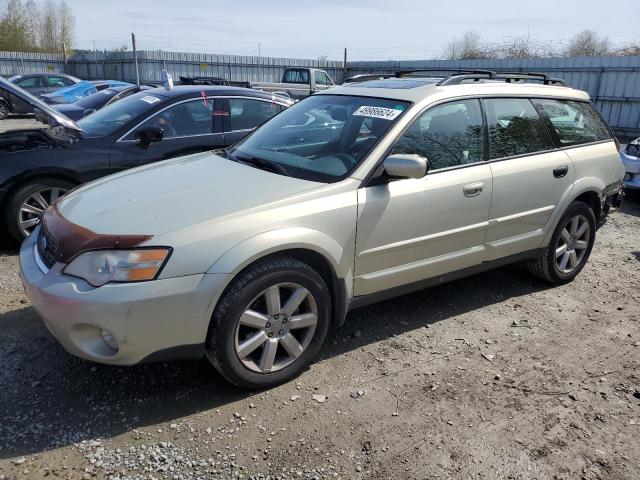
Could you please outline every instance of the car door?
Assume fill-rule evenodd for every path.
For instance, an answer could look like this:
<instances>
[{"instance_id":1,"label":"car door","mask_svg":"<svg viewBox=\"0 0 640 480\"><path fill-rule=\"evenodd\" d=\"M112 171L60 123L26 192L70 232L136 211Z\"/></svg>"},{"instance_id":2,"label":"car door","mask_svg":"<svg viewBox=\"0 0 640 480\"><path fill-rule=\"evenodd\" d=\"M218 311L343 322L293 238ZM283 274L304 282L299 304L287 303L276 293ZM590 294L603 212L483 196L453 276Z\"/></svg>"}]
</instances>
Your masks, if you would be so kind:
<instances>
[{"instance_id":1,"label":"car door","mask_svg":"<svg viewBox=\"0 0 640 480\"><path fill-rule=\"evenodd\" d=\"M224 120L225 141L226 145L232 145L243 138L256 128L286 108L285 106L272 100L267 99L243 97L228 97L223 100L224 104Z\"/></svg>"},{"instance_id":2,"label":"car door","mask_svg":"<svg viewBox=\"0 0 640 480\"><path fill-rule=\"evenodd\" d=\"M493 194L486 240L488 259L494 259L538 248L543 239L554 210L558 205L564 193L571 187L574 177L574 169L571 160L564 151L555 149L547 128L530 100L526 98L493 98L482 100L486 112L488 132L488 154L493 177Z\"/></svg>"},{"instance_id":3,"label":"car door","mask_svg":"<svg viewBox=\"0 0 640 480\"><path fill-rule=\"evenodd\" d=\"M222 122L214 114L221 99L210 97L199 97L194 99L184 100L169 106L155 113L132 129L112 145L110 153L110 165L113 170L122 170L153 162L223 147L224 143L224 135L222 131ZM147 127L159 127L163 129L163 140L145 147L137 140L137 131Z\"/></svg>"},{"instance_id":4,"label":"car door","mask_svg":"<svg viewBox=\"0 0 640 480\"><path fill-rule=\"evenodd\" d=\"M426 279L481 263L484 259L484 239L488 221L492 189L491 169L484 159L484 132L480 102L474 98L448 102L432 107L418 117L392 148L390 153L417 154L428 158L429 170L426 176L420 179L404 179L362 186L358 192L358 215L354 291L355 295L364 295Z\"/></svg>"}]
</instances>

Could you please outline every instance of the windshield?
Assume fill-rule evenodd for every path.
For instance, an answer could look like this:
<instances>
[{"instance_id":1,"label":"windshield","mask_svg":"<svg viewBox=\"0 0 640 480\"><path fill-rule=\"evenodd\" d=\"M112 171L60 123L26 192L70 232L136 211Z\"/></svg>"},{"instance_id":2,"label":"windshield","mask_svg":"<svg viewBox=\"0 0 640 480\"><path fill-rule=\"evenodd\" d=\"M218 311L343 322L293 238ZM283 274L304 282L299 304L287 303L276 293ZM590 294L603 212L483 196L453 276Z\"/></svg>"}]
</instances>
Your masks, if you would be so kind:
<instances>
[{"instance_id":1,"label":"windshield","mask_svg":"<svg viewBox=\"0 0 640 480\"><path fill-rule=\"evenodd\" d=\"M230 155L239 159L257 158L280 164L290 175L315 181L334 182L347 176L371 150L408 107L410 103L394 100L365 97L334 95L318 95L306 98L275 117L229 151Z\"/></svg>"},{"instance_id":2,"label":"windshield","mask_svg":"<svg viewBox=\"0 0 640 480\"><path fill-rule=\"evenodd\" d=\"M111 104L83 118L77 122L83 130L91 135L100 136L111 134L134 119L158 106L165 98L147 91L135 94Z\"/></svg>"}]
</instances>

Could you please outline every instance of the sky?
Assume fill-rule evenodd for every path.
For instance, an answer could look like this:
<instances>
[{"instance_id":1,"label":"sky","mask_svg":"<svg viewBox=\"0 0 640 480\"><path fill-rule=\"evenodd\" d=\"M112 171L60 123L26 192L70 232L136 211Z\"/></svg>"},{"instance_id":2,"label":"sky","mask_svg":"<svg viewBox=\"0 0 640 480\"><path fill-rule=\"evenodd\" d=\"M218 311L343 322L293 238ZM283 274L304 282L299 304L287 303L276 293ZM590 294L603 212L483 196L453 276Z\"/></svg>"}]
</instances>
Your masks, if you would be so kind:
<instances>
[{"instance_id":1,"label":"sky","mask_svg":"<svg viewBox=\"0 0 640 480\"><path fill-rule=\"evenodd\" d=\"M104 4L89 0L66 0L76 17L75 48L92 49L94 41L98 50L130 45L130 34L135 31L138 49L255 55L282 57L342 59L343 49L347 47L349 60L426 59L441 57L448 41L473 29L489 42L499 42L509 38L528 35L535 41L566 42L571 36L586 28L594 30L616 43L625 43L640 38L640 30L623 20L637 13L638 0L612 0L605 3L600 0L492 0L389 1L377 0L148 0L113 0Z\"/></svg>"}]
</instances>

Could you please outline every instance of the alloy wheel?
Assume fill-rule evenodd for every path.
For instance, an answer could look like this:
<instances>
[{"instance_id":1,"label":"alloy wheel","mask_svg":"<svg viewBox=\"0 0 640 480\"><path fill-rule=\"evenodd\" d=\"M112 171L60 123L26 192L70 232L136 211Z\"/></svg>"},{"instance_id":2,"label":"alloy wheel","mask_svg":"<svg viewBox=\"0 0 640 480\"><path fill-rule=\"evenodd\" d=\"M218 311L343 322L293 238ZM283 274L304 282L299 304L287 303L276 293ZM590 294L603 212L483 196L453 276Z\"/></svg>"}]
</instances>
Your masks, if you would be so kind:
<instances>
[{"instance_id":1,"label":"alloy wheel","mask_svg":"<svg viewBox=\"0 0 640 480\"><path fill-rule=\"evenodd\" d=\"M250 370L261 373L275 372L289 366L299 358L310 344L317 326L318 316L317 304L313 296L306 288L294 283L281 283L269 287L261 292L246 308L240 317L235 332L235 351L242 364Z\"/></svg>"},{"instance_id":2,"label":"alloy wheel","mask_svg":"<svg viewBox=\"0 0 640 480\"><path fill-rule=\"evenodd\" d=\"M35 191L28 196L22 204L18 213L18 224L21 231L26 238L40 222L42 215L47 208L54 203L59 198L68 192L68 190L60 187L45 187Z\"/></svg>"},{"instance_id":3,"label":"alloy wheel","mask_svg":"<svg viewBox=\"0 0 640 480\"><path fill-rule=\"evenodd\" d=\"M591 236L591 229L588 219L582 215L576 215L569 220L565 225L559 236L555 252L557 269L564 274L569 274L579 267L584 259L587 252Z\"/></svg>"}]
</instances>

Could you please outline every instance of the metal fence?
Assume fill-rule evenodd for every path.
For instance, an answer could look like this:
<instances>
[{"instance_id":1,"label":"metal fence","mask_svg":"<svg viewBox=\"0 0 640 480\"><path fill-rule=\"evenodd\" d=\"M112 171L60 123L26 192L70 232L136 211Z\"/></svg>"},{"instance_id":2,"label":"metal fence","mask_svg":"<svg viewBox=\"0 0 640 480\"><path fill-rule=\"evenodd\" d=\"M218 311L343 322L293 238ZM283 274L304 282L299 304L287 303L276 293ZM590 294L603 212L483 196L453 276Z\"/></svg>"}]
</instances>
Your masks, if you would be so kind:
<instances>
[{"instance_id":1,"label":"metal fence","mask_svg":"<svg viewBox=\"0 0 640 480\"><path fill-rule=\"evenodd\" d=\"M346 75L375 72L392 72L403 69L434 68L482 68L500 71L537 71L546 72L562 78L571 86L588 91L596 105L617 134L628 136L640 136L640 56L617 57L544 58L454 61L365 61L349 62ZM155 51L140 51L137 55L141 82L154 83L161 82L161 69L166 68L176 81L179 76L214 76L236 81L280 81L285 68L293 66L301 66L325 68L337 83L343 82L342 62L287 58L207 54ZM12 74L34 72L66 72L88 80L111 79L135 82L135 68L132 51L124 52L74 55L65 63L61 55L36 53L0 52L0 75L7 76Z\"/></svg>"},{"instance_id":2,"label":"metal fence","mask_svg":"<svg viewBox=\"0 0 640 480\"><path fill-rule=\"evenodd\" d=\"M179 76L196 76L219 77L234 81L269 82L279 82L286 67L294 66L325 68L336 82L342 82L342 62L305 59L207 54L156 51L139 51L138 56L138 63L141 82L156 83L161 82L161 70L166 69L176 81ZM77 55L70 58L67 67L68 73L87 79L116 79L126 81L135 81L135 67L132 52L120 52Z\"/></svg>"},{"instance_id":3,"label":"metal fence","mask_svg":"<svg viewBox=\"0 0 640 480\"><path fill-rule=\"evenodd\" d=\"M361 61L349 63L348 76L363 73L389 73L405 69L436 68L474 68L500 71L537 72L545 72L564 79L568 85L588 92L594 102L616 134L626 136L640 136L640 56L629 56L625 57L590 57L480 60L456 61Z\"/></svg>"},{"instance_id":4,"label":"metal fence","mask_svg":"<svg viewBox=\"0 0 640 480\"><path fill-rule=\"evenodd\" d=\"M62 55L55 54L37 53L7 52L0 51L0 75L6 77L17 74L40 72L52 72L61 73L65 71L65 67Z\"/></svg>"}]
</instances>

